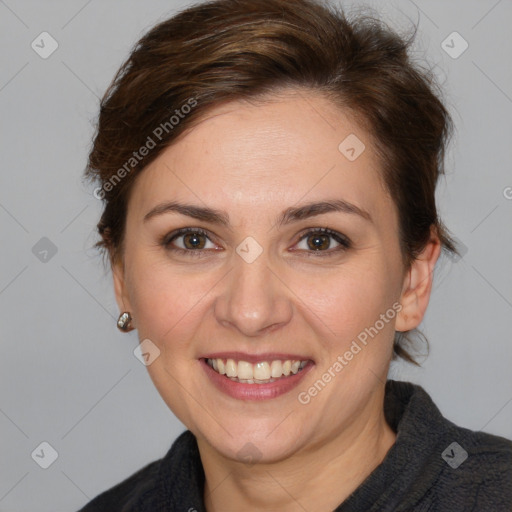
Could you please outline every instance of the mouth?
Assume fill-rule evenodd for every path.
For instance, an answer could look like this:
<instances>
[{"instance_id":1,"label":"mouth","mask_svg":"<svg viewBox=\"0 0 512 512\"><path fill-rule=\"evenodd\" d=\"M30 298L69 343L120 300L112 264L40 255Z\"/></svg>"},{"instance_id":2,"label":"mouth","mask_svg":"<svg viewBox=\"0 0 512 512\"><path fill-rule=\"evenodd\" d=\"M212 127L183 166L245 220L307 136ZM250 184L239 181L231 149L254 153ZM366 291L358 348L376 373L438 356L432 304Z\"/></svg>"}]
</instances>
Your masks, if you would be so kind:
<instances>
[{"instance_id":1,"label":"mouth","mask_svg":"<svg viewBox=\"0 0 512 512\"><path fill-rule=\"evenodd\" d=\"M291 392L304 379L306 374L314 368L315 364L313 360L296 356L282 354L252 355L240 353L225 353L201 357L199 361L210 381L216 389L233 398L245 401L264 400L273 399Z\"/></svg>"},{"instance_id":2,"label":"mouth","mask_svg":"<svg viewBox=\"0 0 512 512\"><path fill-rule=\"evenodd\" d=\"M276 359L268 361L260 361L256 363L251 363L244 360L237 360L230 358L225 359L221 358L205 358L205 361L215 372L228 378L235 382L247 384L267 384L297 374L305 368L310 360L280 359Z\"/></svg>"}]
</instances>

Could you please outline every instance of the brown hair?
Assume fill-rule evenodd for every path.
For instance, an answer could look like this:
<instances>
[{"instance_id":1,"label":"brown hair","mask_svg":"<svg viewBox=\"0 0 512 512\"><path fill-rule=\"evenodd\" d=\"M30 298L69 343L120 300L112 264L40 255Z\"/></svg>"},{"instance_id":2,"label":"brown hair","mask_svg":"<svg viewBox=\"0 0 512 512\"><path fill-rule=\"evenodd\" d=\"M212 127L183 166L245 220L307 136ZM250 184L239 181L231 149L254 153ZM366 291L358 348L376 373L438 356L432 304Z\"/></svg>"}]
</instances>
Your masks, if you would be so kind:
<instances>
[{"instance_id":1,"label":"brown hair","mask_svg":"<svg viewBox=\"0 0 512 512\"><path fill-rule=\"evenodd\" d=\"M405 40L375 17L360 14L350 21L340 9L311 0L215 0L194 5L152 28L135 46L117 73L102 99L97 129L85 174L87 178L99 181L99 196L104 200L104 210L97 228L102 238L97 245L115 261L121 257L128 199L136 176L165 149L212 108L228 100L249 100L291 88L318 91L355 116L370 134L382 164L382 178L397 207L399 218L399 235L404 264L407 269L429 240L431 226L436 229L444 249L454 254L459 253L437 214L435 191L438 178L443 172L444 153L452 128L451 118L437 95L437 87L432 72L413 63L407 53L415 34ZM395 333L394 354L415 363L403 345L409 333Z\"/></svg>"}]
</instances>

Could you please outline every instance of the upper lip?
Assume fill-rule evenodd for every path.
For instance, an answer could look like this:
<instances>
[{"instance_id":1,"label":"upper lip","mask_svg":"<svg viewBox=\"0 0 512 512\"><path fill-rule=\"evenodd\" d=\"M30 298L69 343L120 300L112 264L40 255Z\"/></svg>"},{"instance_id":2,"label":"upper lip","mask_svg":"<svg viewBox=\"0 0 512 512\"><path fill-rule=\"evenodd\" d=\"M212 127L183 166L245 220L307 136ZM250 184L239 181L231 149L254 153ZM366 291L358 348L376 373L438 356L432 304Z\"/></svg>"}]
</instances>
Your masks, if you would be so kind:
<instances>
[{"instance_id":1,"label":"upper lip","mask_svg":"<svg viewBox=\"0 0 512 512\"><path fill-rule=\"evenodd\" d=\"M310 357L301 355L285 353L275 353L277 352L268 353L252 354L234 351L229 352L217 352L201 356L200 359L231 359L239 361L245 361L253 364L264 361L283 360L308 361L313 361Z\"/></svg>"}]
</instances>

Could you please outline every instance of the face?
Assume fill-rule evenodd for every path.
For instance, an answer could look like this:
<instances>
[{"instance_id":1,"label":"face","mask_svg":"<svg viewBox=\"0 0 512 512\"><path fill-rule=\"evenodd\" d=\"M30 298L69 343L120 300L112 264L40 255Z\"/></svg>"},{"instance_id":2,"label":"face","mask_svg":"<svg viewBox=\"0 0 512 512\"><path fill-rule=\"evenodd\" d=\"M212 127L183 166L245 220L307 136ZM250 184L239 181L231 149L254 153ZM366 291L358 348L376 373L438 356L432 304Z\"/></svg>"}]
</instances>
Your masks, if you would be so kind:
<instances>
[{"instance_id":1,"label":"face","mask_svg":"<svg viewBox=\"0 0 512 512\"><path fill-rule=\"evenodd\" d=\"M141 341L149 339L157 358L146 367L155 385L172 412L210 449L231 460L250 455L264 461L277 461L334 439L342 432L349 436L381 414L381 398L391 356L394 331L416 327L427 305L411 297L414 274L404 271L399 246L397 209L381 182L379 165L369 137L348 115L317 94L291 91L261 103L231 102L215 109L146 168L137 179L128 204L123 261L113 269L119 309L131 312Z\"/></svg>"}]
</instances>

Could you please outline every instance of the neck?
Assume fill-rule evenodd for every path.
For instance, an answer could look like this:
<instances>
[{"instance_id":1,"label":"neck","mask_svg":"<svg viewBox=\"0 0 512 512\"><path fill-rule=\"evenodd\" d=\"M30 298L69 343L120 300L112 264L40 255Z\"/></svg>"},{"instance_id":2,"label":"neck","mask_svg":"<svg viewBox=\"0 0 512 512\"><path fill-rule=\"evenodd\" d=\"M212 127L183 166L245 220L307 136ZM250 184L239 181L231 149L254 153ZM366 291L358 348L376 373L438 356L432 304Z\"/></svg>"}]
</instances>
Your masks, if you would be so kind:
<instances>
[{"instance_id":1,"label":"neck","mask_svg":"<svg viewBox=\"0 0 512 512\"><path fill-rule=\"evenodd\" d=\"M204 501L207 512L233 512L241 510L250 510L256 512L274 510L289 512L300 509L330 512L346 499L368 476L380 464L395 441L396 435L386 422L383 413L377 417L362 418L330 439L324 440L297 452L292 457L272 463L248 465L216 455L215 450L204 441L197 439L206 479L204 493Z\"/></svg>"}]
</instances>

